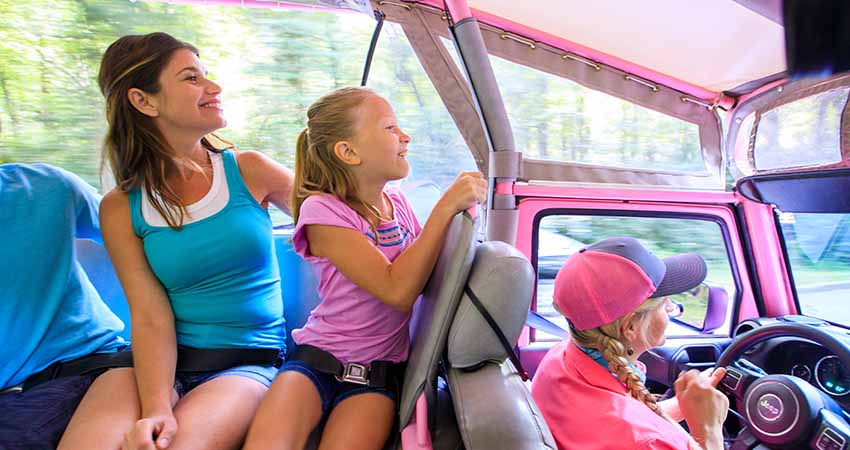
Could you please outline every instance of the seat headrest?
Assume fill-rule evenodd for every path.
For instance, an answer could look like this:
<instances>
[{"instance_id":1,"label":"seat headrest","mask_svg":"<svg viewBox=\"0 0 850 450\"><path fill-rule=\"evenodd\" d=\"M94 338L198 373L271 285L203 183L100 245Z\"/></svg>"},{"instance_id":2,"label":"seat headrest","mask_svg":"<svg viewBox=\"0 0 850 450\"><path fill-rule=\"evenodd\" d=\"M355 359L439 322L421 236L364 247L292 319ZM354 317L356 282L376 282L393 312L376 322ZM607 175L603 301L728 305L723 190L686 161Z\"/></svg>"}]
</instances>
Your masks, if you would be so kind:
<instances>
[{"instance_id":1,"label":"seat headrest","mask_svg":"<svg viewBox=\"0 0 850 450\"><path fill-rule=\"evenodd\" d=\"M535 278L533 268L524 255L515 248L503 242L494 241L481 244L477 247L467 285L479 299L501 329L505 336L512 345L516 343L524 325L529 310L533 292ZM448 338L448 363L455 368L468 368L477 366L486 361L503 361L507 355L497 336L464 292L452 324Z\"/></svg>"}]
</instances>

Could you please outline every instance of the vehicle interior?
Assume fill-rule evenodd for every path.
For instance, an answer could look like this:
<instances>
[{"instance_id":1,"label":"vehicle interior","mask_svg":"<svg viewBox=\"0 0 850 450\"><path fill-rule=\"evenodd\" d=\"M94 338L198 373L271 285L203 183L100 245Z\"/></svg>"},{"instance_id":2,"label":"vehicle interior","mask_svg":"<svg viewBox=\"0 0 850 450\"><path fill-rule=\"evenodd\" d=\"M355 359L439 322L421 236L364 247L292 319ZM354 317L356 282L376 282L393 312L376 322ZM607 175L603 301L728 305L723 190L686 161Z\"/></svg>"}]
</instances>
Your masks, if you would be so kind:
<instances>
[{"instance_id":1,"label":"vehicle interior","mask_svg":"<svg viewBox=\"0 0 850 450\"><path fill-rule=\"evenodd\" d=\"M838 72L812 77L793 75L786 60L787 16L780 1L750 0L617 2L472 0L225 0L0 2L0 15L10 18L0 31L0 111L0 162L46 162L72 170L105 193L111 186L109 175L98 168L98 150L104 127L102 100L93 84L99 56L107 44L122 34L167 31L198 46L206 63L224 88L230 126L222 133L241 148L261 150L289 167L307 104L333 87L363 84L388 97L411 137L411 176L399 183L423 223L440 194L460 170L481 170L492 187L486 204L455 217L436 268L414 313L410 359L399 404L398 429L387 449L556 449L555 441L527 389L544 354L567 335L567 320L552 307L554 277L568 257L592 242L615 236L633 236L661 257L683 252L700 253L709 265L706 283L677 297L685 312L668 327L666 344L643 355L649 389L668 396L679 373L693 368L727 367L721 387L732 399L726 430L728 449L845 449L850 447L850 297L850 75ZM299 327L319 301L313 269L291 250L292 219L274 211L287 329ZM80 239L77 256L105 301L129 325L129 309L103 247Z\"/></svg>"}]
</instances>

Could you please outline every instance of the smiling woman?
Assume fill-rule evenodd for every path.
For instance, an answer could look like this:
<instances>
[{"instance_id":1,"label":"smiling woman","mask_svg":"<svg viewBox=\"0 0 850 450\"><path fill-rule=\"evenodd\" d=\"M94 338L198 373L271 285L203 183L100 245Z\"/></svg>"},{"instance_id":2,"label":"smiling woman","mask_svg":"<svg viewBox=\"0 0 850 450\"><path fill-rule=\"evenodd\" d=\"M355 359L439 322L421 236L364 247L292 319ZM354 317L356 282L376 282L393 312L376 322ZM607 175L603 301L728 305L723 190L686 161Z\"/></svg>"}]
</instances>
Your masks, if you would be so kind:
<instances>
[{"instance_id":1,"label":"smiling woman","mask_svg":"<svg viewBox=\"0 0 850 450\"><path fill-rule=\"evenodd\" d=\"M222 88L207 78L196 48L162 32L121 37L105 51L97 81L105 98L108 127L104 150L118 185L104 197L100 210L104 241L130 306L135 368L110 372L93 384L70 423L59 448L117 448L123 440L125 449L160 447L230 449L241 443L254 412L277 371L277 360L284 351L285 334L279 271L273 243L272 225L266 206L270 203L288 211L292 179L291 172L261 154L227 149L212 133L225 125L219 98ZM194 410L209 410L211 405L229 405L202 419ZM229 239L220 239L224 231L231 233ZM215 434L206 430L212 424Z\"/></svg>"}]
</instances>

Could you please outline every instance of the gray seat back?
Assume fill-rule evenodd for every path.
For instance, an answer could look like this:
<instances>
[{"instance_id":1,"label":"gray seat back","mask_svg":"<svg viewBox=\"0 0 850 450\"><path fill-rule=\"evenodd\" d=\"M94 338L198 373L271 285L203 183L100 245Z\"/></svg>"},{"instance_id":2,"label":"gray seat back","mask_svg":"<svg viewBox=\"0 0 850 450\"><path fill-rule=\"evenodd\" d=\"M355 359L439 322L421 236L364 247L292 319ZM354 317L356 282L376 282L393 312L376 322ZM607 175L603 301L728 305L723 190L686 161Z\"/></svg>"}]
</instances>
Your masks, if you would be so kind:
<instances>
[{"instance_id":1,"label":"gray seat back","mask_svg":"<svg viewBox=\"0 0 850 450\"><path fill-rule=\"evenodd\" d=\"M555 442L525 383L509 361L505 361L507 354L495 333L465 293L461 299L449 333L447 357L449 388L461 437L466 449L523 450L556 449ZM467 285L493 318L509 342L515 344L522 330L532 299L535 278L533 268L524 255L508 244L493 241L478 245Z\"/></svg>"},{"instance_id":2,"label":"gray seat back","mask_svg":"<svg viewBox=\"0 0 850 450\"><path fill-rule=\"evenodd\" d=\"M400 428L404 428L410 421L420 394L425 393L429 405L435 404L437 399L436 381L438 365L446 344L447 337L465 283L473 261L477 220L468 211L454 216L446 234L444 244L434 269L414 312L411 328L411 347L399 407Z\"/></svg>"}]
</instances>

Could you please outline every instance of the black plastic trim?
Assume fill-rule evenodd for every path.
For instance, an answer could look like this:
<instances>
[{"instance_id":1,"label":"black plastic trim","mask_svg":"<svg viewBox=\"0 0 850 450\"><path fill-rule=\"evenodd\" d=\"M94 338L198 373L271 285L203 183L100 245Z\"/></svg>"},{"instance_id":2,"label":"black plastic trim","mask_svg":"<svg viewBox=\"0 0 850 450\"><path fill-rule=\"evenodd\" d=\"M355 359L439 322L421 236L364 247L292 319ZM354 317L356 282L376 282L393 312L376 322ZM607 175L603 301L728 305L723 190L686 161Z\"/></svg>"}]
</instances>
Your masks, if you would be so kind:
<instances>
[{"instance_id":1,"label":"black plastic trim","mask_svg":"<svg viewBox=\"0 0 850 450\"><path fill-rule=\"evenodd\" d=\"M378 10L374 10L374 15L377 22L375 27L367 54L361 81L361 86L365 87L367 84L369 74L373 58L377 45L386 15L382 12Z\"/></svg>"},{"instance_id":2,"label":"black plastic trim","mask_svg":"<svg viewBox=\"0 0 850 450\"><path fill-rule=\"evenodd\" d=\"M796 309L796 314L803 314L799 301L797 290L788 252L785 238L781 226L777 212L775 209L773 213L774 217L774 223L780 244L786 272L788 277L788 281L791 287L794 302Z\"/></svg>"}]
</instances>

